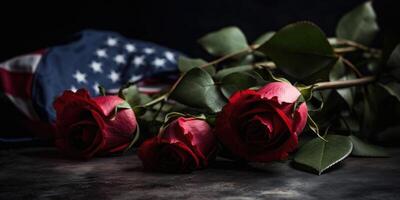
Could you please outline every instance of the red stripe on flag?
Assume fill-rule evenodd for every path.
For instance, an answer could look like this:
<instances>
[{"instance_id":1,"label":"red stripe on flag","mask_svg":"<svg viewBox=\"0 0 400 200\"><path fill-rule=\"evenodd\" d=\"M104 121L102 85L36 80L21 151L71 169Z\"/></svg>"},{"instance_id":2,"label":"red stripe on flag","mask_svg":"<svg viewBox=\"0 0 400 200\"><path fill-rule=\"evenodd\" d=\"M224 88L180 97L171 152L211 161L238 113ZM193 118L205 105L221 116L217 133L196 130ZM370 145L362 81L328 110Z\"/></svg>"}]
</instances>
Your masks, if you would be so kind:
<instances>
[{"instance_id":1,"label":"red stripe on flag","mask_svg":"<svg viewBox=\"0 0 400 200\"><path fill-rule=\"evenodd\" d=\"M3 92L19 98L30 98L32 93L31 90L32 86L33 74L29 73L15 72L11 72L0 68L0 88Z\"/></svg>"}]
</instances>

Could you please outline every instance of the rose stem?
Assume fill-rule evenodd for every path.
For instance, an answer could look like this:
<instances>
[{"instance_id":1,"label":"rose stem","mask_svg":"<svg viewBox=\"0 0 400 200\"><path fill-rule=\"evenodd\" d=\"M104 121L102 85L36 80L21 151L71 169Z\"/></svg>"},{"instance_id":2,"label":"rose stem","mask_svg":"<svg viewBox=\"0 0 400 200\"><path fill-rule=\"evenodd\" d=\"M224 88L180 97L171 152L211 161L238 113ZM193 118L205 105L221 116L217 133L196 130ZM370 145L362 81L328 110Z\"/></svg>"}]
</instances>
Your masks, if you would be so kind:
<instances>
[{"instance_id":1,"label":"rose stem","mask_svg":"<svg viewBox=\"0 0 400 200\"><path fill-rule=\"evenodd\" d=\"M358 79L346 80L336 81L320 82L315 84L314 88L315 90L334 89L350 87L367 84L372 82L376 80L377 79L373 76L368 76L364 77L361 73L351 62L344 58L342 58L344 63L357 75ZM276 67L274 63L272 62L265 62L263 63L255 63L254 66L259 67L270 69L275 69Z\"/></svg>"},{"instance_id":2,"label":"rose stem","mask_svg":"<svg viewBox=\"0 0 400 200\"><path fill-rule=\"evenodd\" d=\"M329 41L331 45L345 45L349 47L344 47L334 48L335 53L339 53L337 54L351 52L358 50L360 50L372 53L380 53L381 51L381 50L373 48L368 47L362 44L349 40L341 38L328 38L328 42Z\"/></svg>"},{"instance_id":3,"label":"rose stem","mask_svg":"<svg viewBox=\"0 0 400 200\"><path fill-rule=\"evenodd\" d=\"M337 47L339 48L334 48L334 52L337 54L342 54L355 51L358 50L357 48L353 47Z\"/></svg>"},{"instance_id":4,"label":"rose stem","mask_svg":"<svg viewBox=\"0 0 400 200\"><path fill-rule=\"evenodd\" d=\"M199 66L199 68L204 68L221 62L232 57L239 55L243 53L251 52L259 47L259 45L250 45L249 47L239 51L231 53L212 61ZM163 97L156 101L156 103L166 100L171 94L175 89L184 76L185 76L186 72L184 73L182 73L177 80L173 85L168 92L161 96L161 97ZM151 105L155 105L153 103L154 99L151 103L150 101Z\"/></svg>"},{"instance_id":5,"label":"rose stem","mask_svg":"<svg viewBox=\"0 0 400 200\"><path fill-rule=\"evenodd\" d=\"M359 78L363 77L362 73L358 70L356 66L347 59L341 56L340 58L342 59L343 63L347 66L355 73L358 78Z\"/></svg>"},{"instance_id":6,"label":"rose stem","mask_svg":"<svg viewBox=\"0 0 400 200\"><path fill-rule=\"evenodd\" d=\"M337 88L350 87L354 85L360 85L365 84L372 81L375 80L375 76L371 81L371 77L365 77L363 78L343 81L323 82L316 84L316 90L331 89L328 87ZM204 68L212 65L217 64L230 58L247 52L252 52L260 46L258 45L250 45L249 47L239 51L224 56L212 61L199 66L199 68ZM180 75L168 92L149 102L142 106L147 107L152 106L157 104L168 99L168 98L175 89L186 73L186 72ZM350 41L342 39L337 39L338 43L348 45L355 48L361 49L361 50L374 52L379 50L369 48L363 45ZM270 69L277 68L273 62L268 62L264 63L256 63L252 66L258 67L256 66L267 68L272 68ZM350 62L351 66L347 63L346 63L356 74L360 75L362 73L355 72L359 70L357 70ZM339 86L334 86L337 84Z\"/></svg>"},{"instance_id":7,"label":"rose stem","mask_svg":"<svg viewBox=\"0 0 400 200\"><path fill-rule=\"evenodd\" d=\"M161 101L160 104L160 108L158 109L157 110L154 116L153 115L153 120L151 121L155 121L161 112L165 104L165 101Z\"/></svg>"},{"instance_id":8,"label":"rose stem","mask_svg":"<svg viewBox=\"0 0 400 200\"><path fill-rule=\"evenodd\" d=\"M345 88L362 85L368 84L373 82L377 79L376 78L375 76L365 76L365 77L349 80L334 81L322 82L316 83L314 87L314 91L315 90L336 89Z\"/></svg>"},{"instance_id":9,"label":"rose stem","mask_svg":"<svg viewBox=\"0 0 400 200\"><path fill-rule=\"evenodd\" d=\"M261 68L272 69L276 69L276 67L275 63L271 61L266 61L268 62L264 62L254 63L253 66L255 68Z\"/></svg>"},{"instance_id":10,"label":"rose stem","mask_svg":"<svg viewBox=\"0 0 400 200\"><path fill-rule=\"evenodd\" d=\"M235 52L228 54L210 62L204 64L198 67L200 68L204 68L221 62L232 57L239 55L243 53L249 53L253 51L259 47L259 45L250 45L250 46L244 49L237 52Z\"/></svg>"}]
</instances>

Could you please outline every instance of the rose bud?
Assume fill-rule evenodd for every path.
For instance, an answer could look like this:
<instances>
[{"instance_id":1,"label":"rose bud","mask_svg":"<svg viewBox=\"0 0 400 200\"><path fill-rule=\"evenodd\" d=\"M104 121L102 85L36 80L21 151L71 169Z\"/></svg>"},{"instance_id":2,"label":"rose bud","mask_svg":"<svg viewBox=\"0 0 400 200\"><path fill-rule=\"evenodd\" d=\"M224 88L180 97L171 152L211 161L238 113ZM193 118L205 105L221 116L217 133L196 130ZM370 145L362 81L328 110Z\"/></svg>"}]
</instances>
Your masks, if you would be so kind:
<instances>
[{"instance_id":1,"label":"rose bud","mask_svg":"<svg viewBox=\"0 0 400 200\"><path fill-rule=\"evenodd\" d=\"M89 158L96 155L104 155L121 152L129 146L136 133L137 124L134 112L130 109L122 109L115 113L115 106L125 101L117 96L102 96L91 98L87 90L81 89L75 93L71 91L66 91L59 97L55 100L54 105L56 112L56 125L57 131L55 144L58 149L70 156L81 158Z\"/></svg>"},{"instance_id":2,"label":"rose bud","mask_svg":"<svg viewBox=\"0 0 400 200\"><path fill-rule=\"evenodd\" d=\"M302 131L305 126L307 119L307 107L305 103L302 103L295 108L295 103L301 94L296 88L288 83L278 82L274 82L266 85L257 91L251 90L240 91L231 96L228 103L219 114L216 121L216 133L217 137L228 151L239 159L250 161L266 162L276 160L281 160L287 157L289 152L293 151L298 146L298 136Z\"/></svg>"},{"instance_id":3,"label":"rose bud","mask_svg":"<svg viewBox=\"0 0 400 200\"><path fill-rule=\"evenodd\" d=\"M214 158L215 153L217 146L216 139L209 124L201 119L180 117L170 123L166 128L162 130L158 136L144 142L139 149L138 154L139 157L142 161L143 165L146 170L181 173L185 173L190 172L195 169L203 168L207 166L209 161Z\"/></svg>"}]
</instances>

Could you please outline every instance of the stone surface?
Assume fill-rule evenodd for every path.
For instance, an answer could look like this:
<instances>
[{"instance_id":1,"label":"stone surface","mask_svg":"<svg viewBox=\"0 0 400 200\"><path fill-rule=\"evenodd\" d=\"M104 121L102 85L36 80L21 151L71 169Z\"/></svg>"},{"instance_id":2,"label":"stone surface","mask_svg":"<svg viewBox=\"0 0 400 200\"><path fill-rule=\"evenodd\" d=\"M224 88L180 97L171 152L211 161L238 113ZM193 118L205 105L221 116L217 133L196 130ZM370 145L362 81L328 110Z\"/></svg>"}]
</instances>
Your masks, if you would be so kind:
<instances>
[{"instance_id":1,"label":"stone surface","mask_svg":"<svg viewBox=\"0 0 400 200\"><path fill-rule=\"evenodd\" d=\"M349 158L334 170L331 170L320 176L292 169L288 163L278 162L267 164L239 165L227 160L219 160L209 169L181 175L175 174L147 173L142 171L141 164L136 155L132 153L125 156L96 158L88 161L80 161L63 158L53 148L31 148L27 149L0 150L0 199L10 200L15 199L94 199L98 200L113 199L218 199L233 200L242 199L246 200L255 199L363 199L391 200L400 199L400 149L391 150L393 157L389 158Z\"/></svg>"}]
</instances>

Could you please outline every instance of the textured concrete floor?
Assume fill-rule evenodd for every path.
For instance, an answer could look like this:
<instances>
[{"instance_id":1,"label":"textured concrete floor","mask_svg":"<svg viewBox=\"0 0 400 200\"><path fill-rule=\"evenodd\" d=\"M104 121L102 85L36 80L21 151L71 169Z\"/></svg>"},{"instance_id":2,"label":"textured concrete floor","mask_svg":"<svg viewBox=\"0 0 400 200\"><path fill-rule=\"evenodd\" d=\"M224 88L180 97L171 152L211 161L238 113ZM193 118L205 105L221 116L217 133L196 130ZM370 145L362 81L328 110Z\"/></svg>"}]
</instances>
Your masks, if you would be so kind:
<instances>
[{"instance_id":1,"label":"textured concrete floor","mask_svg":"<svg viewBox=\"0 0 400 200\"><path fill-rule=\"evenodd\" d=\"M239 166L229 161L219 159L211 169L194 172L190 174L176 175L143 172L140 162L134 154L117 157L96 158L89 161L74 161L63 158L53 149L47 148L7 150L0 150L0 199L4 200L21 199L84 199L88 200L119 199L218 199L233 200L242 199L246 200L255 199L371 199L383 200L400 199L400 149L390 151L394 157L388 158L349 158L336 169L328 172L320 176L292 169L289 164L283 163L257 164L245 166Z\"/></svg>"}]
</instances>

